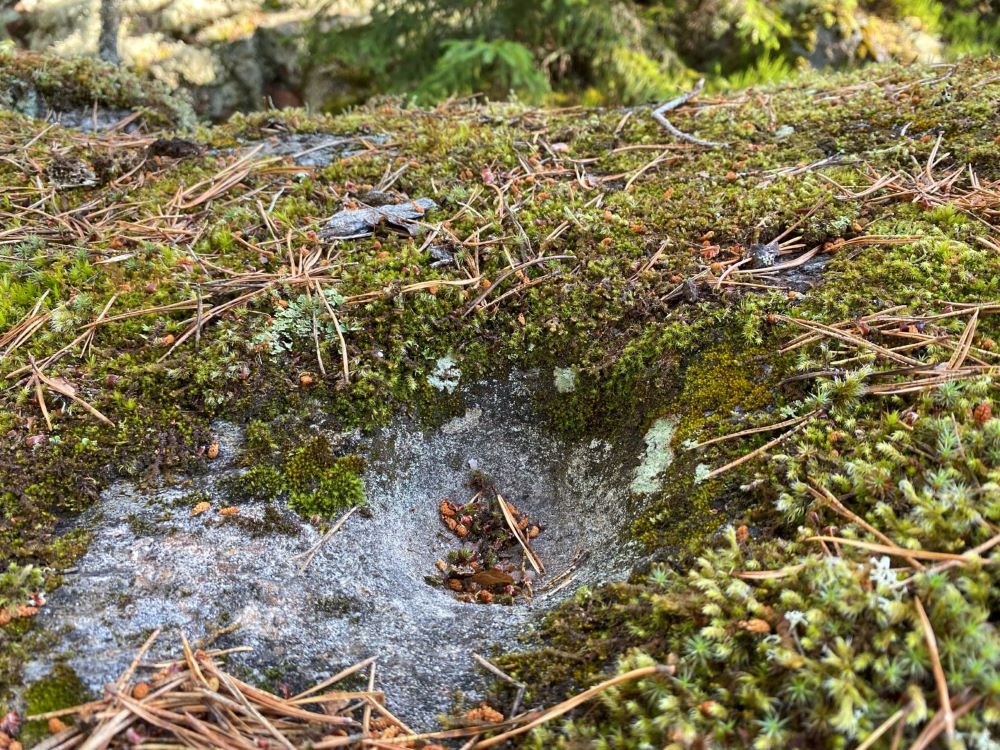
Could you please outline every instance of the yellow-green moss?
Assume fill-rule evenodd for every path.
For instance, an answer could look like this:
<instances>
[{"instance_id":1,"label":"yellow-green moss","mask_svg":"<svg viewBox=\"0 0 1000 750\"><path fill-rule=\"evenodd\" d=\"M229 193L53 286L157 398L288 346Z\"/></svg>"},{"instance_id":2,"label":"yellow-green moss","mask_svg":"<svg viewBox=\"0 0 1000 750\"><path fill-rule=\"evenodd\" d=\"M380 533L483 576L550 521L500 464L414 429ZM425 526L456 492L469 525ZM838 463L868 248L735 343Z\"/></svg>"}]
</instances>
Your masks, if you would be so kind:
<instances>
[{"instance_id":1,"label":"yellow-green moss","mask_svg":"<svg viewBox=\"0 0 1000 750\"><path fill-rule=\"evenodd\" d=\"M238 305L168 355L164 341L190 326L191 309L121 318L100 325L88 357L65 356L50 372L77 384L83 397L117 423L112 429L77 407L52 409L53 429L44 431L32 390L16 385L4 391L0 411L0 558L62 567L83 547L81 537L58 537L59 522L89 506L115 474L146 480L202 468L214 418L250 423L248 455L265 457L245 481L260 496L295 491L302 511L327 513L361 498L357 468L330 452L318 463L301 442L312 417L324 413L331 429L372 426L402 410L447 412L426 379L439 357L453 351L467 380L516 367L572 367L578 375L574 392L543 400L559 427L582 436L599 428L616 438L665 415L679 420L663 494L643 509L634 531L656 554L684 562L686 550L705 546L722 520L757 512L766 528L776 528L773 480L752 499L739 487L755 469L754 463L710 483L694 484L697 465L718 466L767 440L761 436L691 452L681 445L779 418L774 410L804 395L802 385L775 386L796 366L808 366L815 350L794 361L775 354L790 330L767 322L769 313L790 313L831 323L890 304L926 305L938 295L958 302L1000 298L995 254L976 239L986 228L961 211L905 203L840 201L817 168L783 176L773 172L845 152L843 162L822 172L842 185L866 185L866 168L886 174L926 163L939 133L956 166L967 161L983 183L1000 179L1000 151L990 102L1000 96L997 62L970 59L952 70L878 68L879 83L861 85L858 75L818 78L675 113L676 126L731 144L726 150L669 149L670 162L646 169L666 134L646 115L608 111L536 112L519 105L459 106L428 113L383 103L332 118L296 111L242 117L198 135L220 148L273 137L277 120L294 132L326 132L393 143L392 148L361 148L300 179L301 167L274 173L257 165L224 195L184 212L198 238L192 256L179 244L130 240L109 220L81 245L77 236L46 225L0 256L0 330L7 331L48 292L41 309L54 318L4 361L4 374L60 351L115 297L113 314L187 301L211 291L214 303L235 298L220 282L252 269L282 275L289 260L321 247L314 234L323 220L406 164L394 187L410 197L431 196L443 206L428 221L451 220L434 241L455 252L458 265L431 267L425 240L384 233L321 249L338 263L336 288L343 298L376 293L338 308L348 347L349 385L340 374L340 344L335 334L318 341L329 375L321 377L311 328L277 352L255 343L277 313L303 294L302 286L277 287L245 306ZM702 285L697 303L670 296L680 281L709 267L713 249L736 258L748 243L774 238L795 224L807 246L870 234L919 236L911 244L844 248L806 278L799 295ZM177 194L215 176L242 152L224 151L184 160L143 163L143 179L129 188L130 222L157 222ZM63 152L87 162L95 151L125 148L96 134L87 148L59 126L45 131L19 115L0 114L7 142L41 165ZM617 621L601 609L603 590L580 602L579 619L643 629L643 601L610 597ZM13 198L14 190L36 191L35 176L0 160L0 181L12 189L0 202L13 224L38 221ZM60 212L118 203L121 187L101 185L56 193ZM0 650L0 692L10 693L23 652L20 632ZM514 179L505 209L483 181L488 166L496 182L532 158L541 168ZM543 254L573 256L526 269L532 287L507 272L510 260ZM486 309L467 309L485 287L444 285L467 278L473 268L491 283ZM576 676L593 675L628 639L600 653ZM248 198L274 204L266 226ZM997 338L995 317L982 317L980 335ZM438 287L403 293L414 282L438 282ZM578 180L569 158L586 165L587 177ZM567 144L555 157L539 144Z\"/></svg>"},{"instance_id":2,"label":"yellow-green moss","mask_svg":"<svg viewBox=\"0 0 1000 750\"><path fill-rule=\"evenodd\" d=\"M90 692L73 669L63 664L57 664L47 676L29 686L24 693L25 716L41 714L82 704L91 697ZM24 745L29 748L48 735L48 729L46 721L28 721L23 725L21 739Z\"/></svg>"}]
</instances>

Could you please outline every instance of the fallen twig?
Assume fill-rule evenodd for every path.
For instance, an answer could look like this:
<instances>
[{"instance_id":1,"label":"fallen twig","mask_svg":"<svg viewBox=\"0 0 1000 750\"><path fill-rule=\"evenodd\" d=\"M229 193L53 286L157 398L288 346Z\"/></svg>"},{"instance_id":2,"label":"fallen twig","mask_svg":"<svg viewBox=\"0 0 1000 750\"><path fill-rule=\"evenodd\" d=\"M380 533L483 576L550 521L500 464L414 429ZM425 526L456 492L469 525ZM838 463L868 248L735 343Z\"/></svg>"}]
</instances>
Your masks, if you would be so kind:
<instances>
[{"instance_id":1,"label":"fallen twig","mask_svg":"<svg viewBox=\"0 0 1000 750\"><path fill-rule=\"evenodd\" d=\"M299 574L303 573L310 564L323 545L340 529L349 518L360 506L354 506L347 511L326 533L311 549L304 553L305 559L298 571Z\"/></svg>"},{"instance_id":2,"label":"fallen twig","mask_svg":"<svg viewBox=\"0 0 1000 750\"><path fill-rule=\"evenodd\" d=\"M726 143L704 140L683 132L677 128L666 118L665 113L675 110L698 95L704 87L704 79L699 79L693 89L663 104L651 113L653 118L674 137L692 144L707 147L722 147L727 145Z\"/></svg>"},{"instance_id":3,"label":"fallen twig","mask_svg":"<svg viewBox=\"0 0 1000 750\"><path fill-rule=\"evenodd\" d=\"M507 682L515 687L517 691L508 715L511 719L516 716L526 688L525 684L516 680L498 667L490 661L473 651L472 656L478 663L493 674Z\"/></svg>"}]
</instances>

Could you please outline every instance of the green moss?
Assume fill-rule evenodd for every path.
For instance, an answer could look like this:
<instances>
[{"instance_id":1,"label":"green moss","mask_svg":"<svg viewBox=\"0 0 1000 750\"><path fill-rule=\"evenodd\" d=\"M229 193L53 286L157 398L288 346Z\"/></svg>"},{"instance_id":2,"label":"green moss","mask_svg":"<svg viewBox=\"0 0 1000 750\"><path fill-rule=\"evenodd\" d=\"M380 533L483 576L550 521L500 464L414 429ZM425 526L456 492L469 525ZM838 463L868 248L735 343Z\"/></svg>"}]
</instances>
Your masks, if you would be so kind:
<instances>
[{"instance_id":1,"label":"green moss","mask_svg":"<svg viewBox=\"0 0 1000 750\"><path fill-rule=\"evenodd\" d=\"M329 444L321 438L315 438L306 445L294 452L285 464L284 473L285 486L289 494L289 506L305 518L315 515L330 517L334 512L365 503L364 487L359 473L361 469L360 457L355 456L333 457L329 450Z\"/></svg>"},{"instance_id":2,"label":"green moss","mask_svg":"<svg viewBox=\"0 0 1000 750\"><path fill-rule=\"evenodd\" d=\"M274 441L272 430L258 422L247 436L248 457L252 456L258 462L243 473L228 480L225 489L228 497L235 502L247 500L270 501L286 498L290 507L306 519L315 516L328 517L336 512L365 502L364 489L360 474L363 469L362 459L356 455L336 456L325 437L313 436L297 447L286 447L294 432L287 433L287 440Z\"/></svg>"},{"instance_id":3,"label":"green moss","mask_svg":"<svg viewBox=\"0 0 1000 750\"><path fill-rule=\"evenodd\" d=\"M675 665L675 679L651 679L609 693L594 712L535 733L530 747L572 748L614 732L620 747L661 746L679 733L724 747L769 747L788 742L804 727L813 727L813 745L842 748L844 736L864 740L905 701L920 719L902 725L904 736L917 735L933 713L937 699L916 599L918 595L946 652L942 659L948 684L963 684L992 701L997 693L996 644L990 613L993 594L986 566L974 565L963 573L911 569L900 560L866 552L820 555L808 528L785 539L753 538L731 528L686 571L657 566L615 596L576 600L551 615L545 623L549 640L587 658L576 670L544 651L504 662L539 685L560 685L581 675L591 681L620 654L620 671L656 661ZM847 408L819 419L755 474L784 491L776 506L795 524L816 513L816 525L839 524L837 533L851 540L866 538L863 526L846 521L807 490L811 484L846 498L853 510L906 549L966 550L989 539L992 532L977 519L996 515L995 459L1000 458L1000 419L983 419L992 401L993 381L987 378L924 392L906 405L917 416L912 431L903 429L901 414L857 398ZM958 720L963 738L991 732L995 720L985 711ZM742 571L778 571L777 575L746 581ZM603 649L602 640L617 635L615 647ZM973 488L982 487L988 499L984 505ZM927 455L920 446L937 446Z\"/></svg>"},{"instance_id":4,"label":"green moss","mask_svg":"<svg viewBox=\"0 0 1000 750\"><path fill-rule=\"evenodd\" d=\"M85 244L24 206L21 196L37 193L36 176L0 160L1 206L11 238L0 258L0 336L36 311L47 317L22 346L4 354L0 406L0 557L5 564L54 566L51 582L85 545L84 535L57 535L117 475L149 483L204 470L213 420L224 418L249 427L234 497L288 501L304 514L330 515L364 499L359 465L310 432L318 419L325 434L373 426L404 410L438 421L462 406L459 394L442 399L427 378L450 351L466 383L515 368L573 369L574 389L560 394L548 374L539 401L557 427L578 437L599 433L616 444L631 446L656 418L671 417L677 424L662 492L637 501L635 532L655 558L669 560L682 576L698 553L716 556L714 532L729 520L748 525L771 545L775 566L795 559L796 526L812 519L808 498L786 472L803 465L844 493L853 477L834 478L837 456L877 454L878 421L912 403L890 400L841 422L857 399L850 383L815 390L797 375L837 365L837 347L803 347L786 356L777 352L798 330L773 322L777 313L833 323L897 303L928 310L936 298L966 303L1000 298L995 252L983 243L985 214L976 206L922 206L905 196L843 201L830 181L864 190L875 173L906 175L926 163L940 132L959 196L970 167L983 185L1000 179L1000 152L991 102L1000 95L996 61L969 59L943 77L940 69L881 67L876 85L855 75L815 78L672 113L677 127L731 143L727 149L663 148L665 133L643 113L533 111L520 105L452 106L430 114L384 102L330 119L297 111L246 116L198 135L221 149L274 136L274 118L294 132L335 132L394 147L360 149L300 179L301 168L251 159L244 179L189 209L176 208L178 194L193 200L242 151L171 162L145 161L125 187L109 184L55 192L59 213L101 211ZM538 694L561 698L572 680L589 681L636 645L664 660L704 623L706 601L682 585L638 578L627 585L582 592L547 646L580 656L569 669L538 659ZM323 220L405 163L395 188L411 196L432 196L442 205L427 221L447 221L431 243L456 261L434 266L426 240L379 231L375 237L324 245L314 233ZM776 274L782 286L794 277L797 292L719 285L712 260L735 261L747 246L793 229L825 265ZM798 452L789 464L750 462L712 481L696 483L696 476L759 447L766 433L692 450L684 445L776 421L811 398L822 398L829 417L816 418L784 449ZM75 384L80 395L116 423L111 428L78 406L48 393L50 431L25 380L30 355L39 363L65 347L114 300L83 357L77 344L46 371ZM0 113L7 143L41 165L64 153L86 161L90 155L69 132ZM258 298L240 300L259 280L287 278L293 261L332 265L328 286L344 334L349 380L342 377L341 346L327 309L299 283L274 283ZM892 489L922 470L910 461L859 473L865 492L891 493L893 514L914 501ZM10 695L33 634L23 622L0 646L0 694ZM192 255L183 242L132 240L120 224L159 226L173 211L198 238ZM701 671L696 678L718 690L712 699L757 722L719 673ZM997 345L999 316L982 315L976 334L977 358ZM897 531L935 550L955 543L941 530L917 540L906 522ZM206 306L233 305L192 332L198 294ZM931 420L969 395L947 393L920 413ZM498 184L510 185L505 209L483 181L487 164ZM697 301L675 293L682 279L701 278ZM94 135L88 148L123 151L115 136ZM917 238L892 244L849 243L866 235ZM510 262L566 255L509 275ZM837 165L796 170L840 150L846 153ZM281 530L267 515L255 533ZM985 465L989 456L965 446L966 455ZM931 363L947 361L948 353L930 348ZM598 713L585 731L608 729ZM263 222L253 200L274 208ZM942 329L954 335L963 325L954 319ZM192 334L171 352L166 341ZM760 705L775 703L774 682Z\"/></svg>"},{"instance_id":5,"label":"green moss","mask_svg":"<svg viewBox=\"0 0 1000 750\"><path fill-rule=\"evenodd\" d=\"M278 469L268 464L260 464L250 468L242 474L227 482L226 490L230 499L237 502L243 500L270 500L277 497L281 492L284 486L282 475Z\"/></svg>"},{"instance_id":6,"label":"green moss","mask_svg":"<svg viewBox=\"0 0 1000 750\"><path fill-rule=\"evenodd\" d=\"M26 603L30 595L42 591L43 581L43 576L40 570L31 565L21 566L11 562L6 569L0 576L0 615L5 615L9 618L16 617L18 607Z\"/></svg>"},{"instance_id":7,"label":"green moss","mask_svg":"<svg viewBox=\"0 0 1000 750\"><path fill-rule=\"evenodd\" d=\"M258 519L240 515L231 518L230 522L245 530L252 537L264 537L279 534L287 536L295 536L302 532L299 524L283 516L280 510L271 504L264 509L262 518Z\"/></svg>"},{"instance_id":8,"label":"green moss","mask_svg":"<svg viewBox=\"0 0 1000 750\"><path fill-rule=\"evenodd\" d=\"M0 46L0 105L33 117L44 117L48 111L88 110L96 104L107 108L143 111L147 122L154 125L192 127L196 117L187 98L155 80L142 78L122 67L111 65L90 57L63 58L55 55L17 52L7 46Z\"/></svg>"},{"instance_id":9,"label":"green moss","mask_svg":"<svg viewBox=\"0 0 1000 750\"><path fill-rule=\"evenodd\" d=\"M24 693L25 715L28 716L45 713L82 704L91 698L91 694L74 670L63 664L57 664L47 676L29 686ZM22 726L21 742L28 748L45 738L49 733L46 721L28 721Z\"/></svg>"}]
</instances>

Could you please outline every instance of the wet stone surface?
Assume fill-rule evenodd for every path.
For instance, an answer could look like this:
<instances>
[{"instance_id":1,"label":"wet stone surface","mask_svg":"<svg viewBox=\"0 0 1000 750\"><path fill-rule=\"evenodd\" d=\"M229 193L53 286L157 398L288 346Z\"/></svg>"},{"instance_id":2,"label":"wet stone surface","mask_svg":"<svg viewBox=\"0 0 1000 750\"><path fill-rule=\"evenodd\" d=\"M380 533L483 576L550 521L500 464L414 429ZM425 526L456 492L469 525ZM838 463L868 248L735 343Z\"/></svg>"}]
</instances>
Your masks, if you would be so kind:
<instances>
[{"instance_id":1,"label":"wet stone surface","mask_svg":"<svg viewBox=\"0 0 1000 750\"><path fill-rule=\"evenodd\" d=\"M266 140L249 144L249 147L262 146L259 157L274 156L289 157L296 165L306 167L325 167L337 159L365 150L366 146L360 138L322 133L308 134L281 133ZM385 136L372 135L365 137L365 141L375 144L385 143Z\"/></svg>"},{"instance_id":2,"label":"wet stone surface","mask_svg":"<svg viewBox=\"0 0 1000 750\"><path fill-rule=\"evenodd\" d=\"M475 697L488 682L469 654L512 645L542 613L584 584L624 578L638 553L628 542L630 486L643 442L618 451L599 438L572 442L548 432L532 409L530 388L522 381L480 383L466 392L466 412L437 429L425 431L405 420L378 431L361 442L369 457L365 483L371 514L355 513L300 575L301 556L321 538L319 532L282 507L282 517L295 523L290 530L256 537L218 511L226 504L216 486L233 468L241 437L237 429L220 427L221 454L208 476L193 478L187 485L144 492L124 483L110 488L85 523L94 531L90 549L38 617L55 635L54 650L31 663L27 682L43 677L61 655L95 691L125 669L152 628L176 626L194 640L238 620L239 629L216 640L214 647L249 645L254 651L229 658L256 678L301 687L371 655L378 655L378 688L386 690L389 708L417 728L434 728L436 716L449 708L455 688ZM456 602L451 592L427 584L436 560L455 547L455 538L441 523L438 506L444 496L464 503L473 493L466 486L470 462L492 475L505 497L546 527L533 546L552 578L566 569L583 549L591 553L569 585L514 607ZM212 509L193 518L191 514L194 490L212 497ZM240 503L240 518L263 517L265 504ZM151 658L173 653L178 638L165 636Z\"/></svg>"}]
</instances>

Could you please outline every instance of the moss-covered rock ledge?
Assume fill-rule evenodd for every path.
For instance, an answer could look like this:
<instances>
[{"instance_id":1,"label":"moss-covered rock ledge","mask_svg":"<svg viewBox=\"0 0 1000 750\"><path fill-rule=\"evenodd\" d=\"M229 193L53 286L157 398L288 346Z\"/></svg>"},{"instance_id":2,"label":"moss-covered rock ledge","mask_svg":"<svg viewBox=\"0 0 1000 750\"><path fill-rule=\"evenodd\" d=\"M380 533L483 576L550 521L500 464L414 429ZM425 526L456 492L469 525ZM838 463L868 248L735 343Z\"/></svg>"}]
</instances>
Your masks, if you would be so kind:
<instances>
[{"instance_id":1,"label":"moss-covered rock ledge","mask_svg":"<svg viewBox=\"0 0 1000 750\"><path fill-rule=\"evenodd\" d=\"M526 739L534 747L995 747L1000 728L997 548L1000 514L1000 423L995 382L1000 294L1000 127L1000 63L989 59L925 68L884 68L692 102L670 116L679 129L727 146L711 149L673 139L643 111L533 110L511 105L446 105L424 112L385 102L330 119L289 110L236 118L224 126L179 135L141 131L87 134L0 112L0 565L0 700L21 708L22 662L48 638L31 614L88 542L71 522L117 476L150 483L206 467L218 451L210 426L220 416L249 426L245 462L260 464L252 491L288 503L285 457L305 445L308 419L321 411L340 426L370 427L405 409L435 419L449 409L433 386L460 368L464 380L517 368L551 369L560 388L542 398L554 426L579 435L661 425L651 445L675 455L633 526L650 560L628 583L581 590L502 664L529 686L529 703L547 704L619 670L653 660L673 673L606 692L599 701ZM326 218L343 209L423 198L436 200L415 237L378 226L374 236L336 241L321 232ZM51 686L27 695L77 695Z\"/></svg>"}]
</instances>

